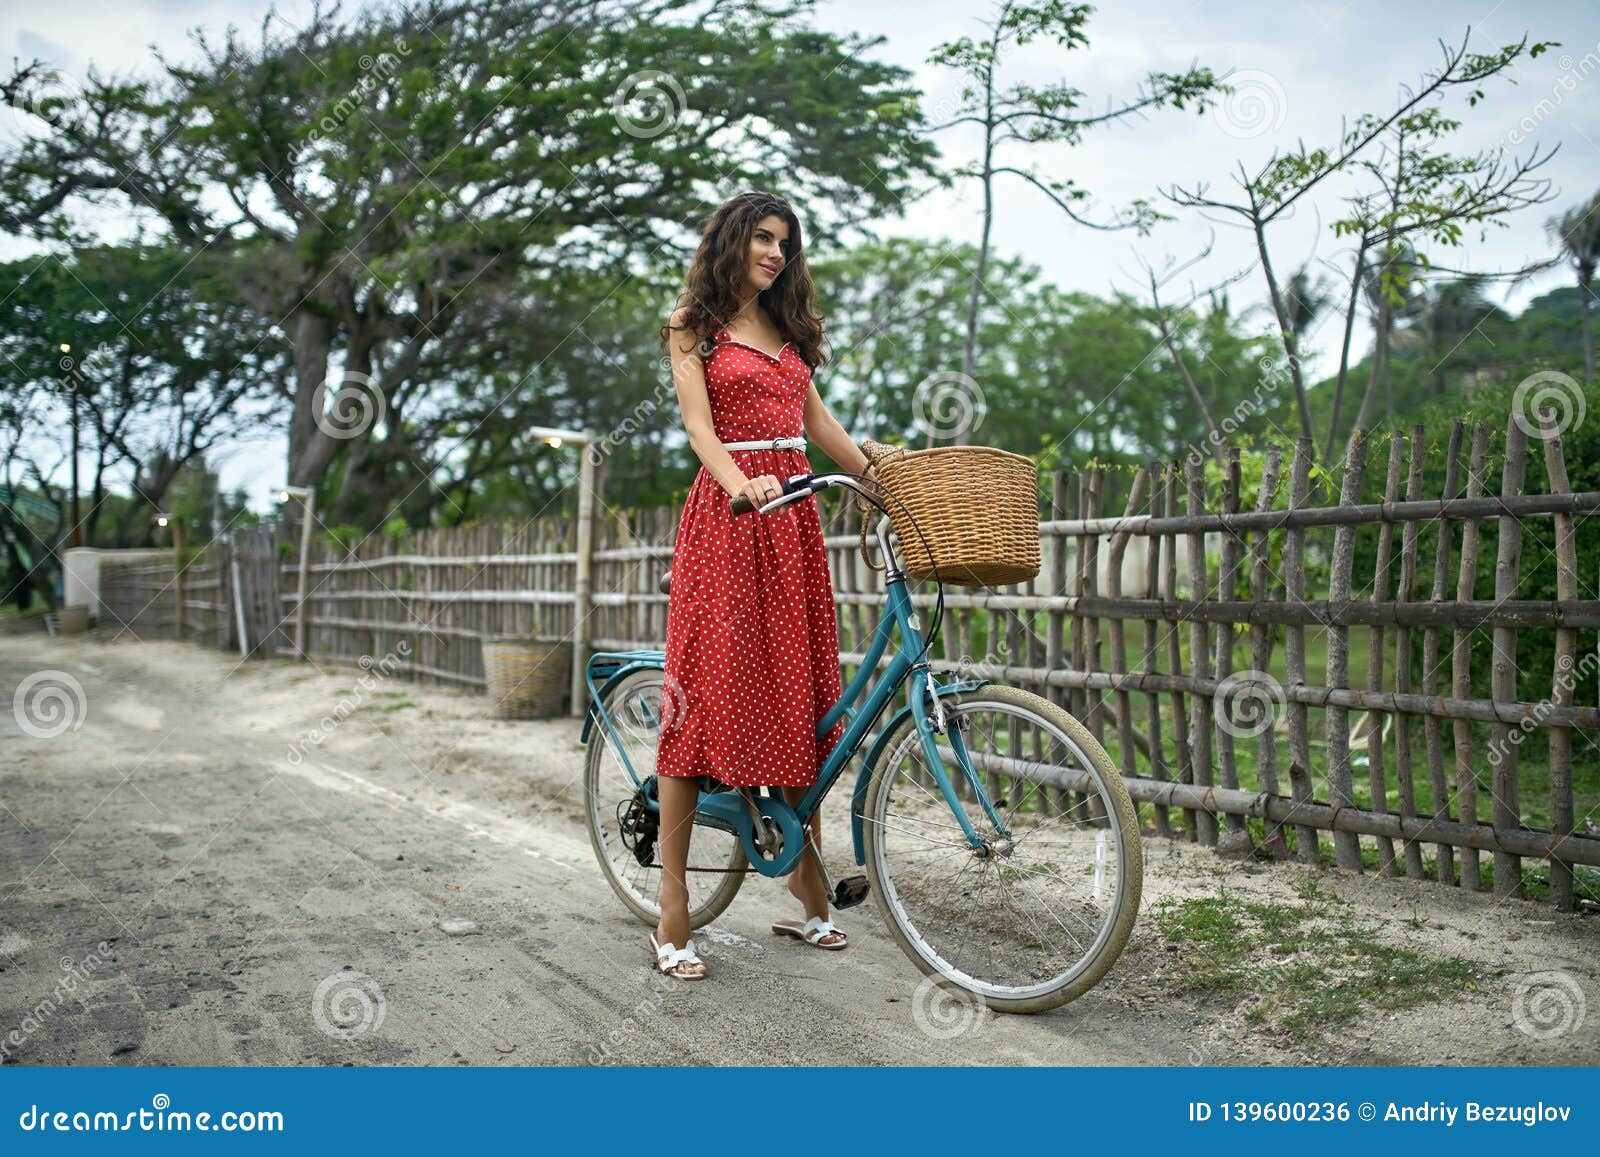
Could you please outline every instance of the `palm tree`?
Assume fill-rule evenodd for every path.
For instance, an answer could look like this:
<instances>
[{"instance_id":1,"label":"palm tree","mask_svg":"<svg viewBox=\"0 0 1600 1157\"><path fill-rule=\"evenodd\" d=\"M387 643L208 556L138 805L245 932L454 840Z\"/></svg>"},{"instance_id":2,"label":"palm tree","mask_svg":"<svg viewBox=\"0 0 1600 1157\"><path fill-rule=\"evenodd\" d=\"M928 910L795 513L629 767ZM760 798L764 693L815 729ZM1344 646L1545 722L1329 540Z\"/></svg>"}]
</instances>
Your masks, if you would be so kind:
<instances>
[{"instance_id":1,"label":"palm tree","mask_svg":"<svg viewBox=\"0 0 1600 1157\"><path fill-rule=\"evenodd\" d=\"M1486 320L1506 318L1505 312L1485 297L1486 280L1481 276L1469 275L1458 279L1443 281L1427 288L1415 324L1421 339L1421 347L1432 366L1429 384L1429 397L1439 397L1445 386L1445 368L1455 350Z\"/></svg>"},{"instance_id":2,"label":"palm tree","mask_svg":"<svg viewBox=\"0 0 1600 1157\"><path fill-rule=\"evenodd\" d=\"M1593 380L1595 368L1595 348L1591 312L1591 286L1600 258L1600 193L1596 193L1588 202L1574 207L1548 221L1547 230L1557 241L1563 256L1572 263L1580 293L1580 308L1586 384Z\"/></svg>"}]
</instances>

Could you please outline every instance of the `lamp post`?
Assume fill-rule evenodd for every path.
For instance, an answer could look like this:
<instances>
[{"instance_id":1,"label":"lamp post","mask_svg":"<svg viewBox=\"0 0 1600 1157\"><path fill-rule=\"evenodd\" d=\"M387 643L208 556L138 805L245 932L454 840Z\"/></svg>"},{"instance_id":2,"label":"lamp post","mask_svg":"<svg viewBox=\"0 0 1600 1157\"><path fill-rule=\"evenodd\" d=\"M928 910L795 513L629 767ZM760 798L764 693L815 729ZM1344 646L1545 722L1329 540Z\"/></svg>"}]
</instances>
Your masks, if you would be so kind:
<instances>
[{"instance_id":1,"label":"lamp post","mask_svg":"<svg viewBox=\"0 0 1600 1157\"><path fill-rule=\"evenodd\" d=\"M174 634L177 639L182 640L184 627L184 603L182 549L182 520L174 514L159 512L152 517L157 526L164 528L170 527L172 532L172 543L174 554ZM76 504L76 489L73 496Z\"/></svg>"},{"instance_id":2,"label":"lamp post","mask_svg":"<svg viewBox=\"0 0 1600 1157\"><path fill-rule=\"evenodd\" d=\"M79 489L80 484L79 473L80 429L78 399L78 376L75 365L71 365L69 356L72 348L69 343L60 343L59 350L63 357L63 362L72 366L68 370L71 437L72 448L70 513L71 521L71 546L82 547Z\"/></svg>"},{"instance_id":3,"label":"lamp post","mask_svg":"<svg viewBox=\"0 0 1600 1157\"><path fill-rule=\"evenodd\" d=\"M584 672L589 627L588 623L591 594L592 530L595 472L594 463L589 450L594 438L588 432L536 426L528 432L556 448L570 442L580 448L580 468L573 609L573 651L570 684L570 714L575 717L584 714Z\"/></svg>"},{"instance_id":4,"label":"lamp post","mask_svg":"<svg viewBox=\"0 0 1600 1157\"><path fill-rule=\"evenodd\" d=\"M286 502L291 498L298 498L303 504L298 574L298 586L294 643L296 658L307 658L305 648L306 626L305 616L307 595L310 534L314 512L315 496L314 488L306 487L286 486L280 490L280 502Z\"/></svg>"}]
</instances>

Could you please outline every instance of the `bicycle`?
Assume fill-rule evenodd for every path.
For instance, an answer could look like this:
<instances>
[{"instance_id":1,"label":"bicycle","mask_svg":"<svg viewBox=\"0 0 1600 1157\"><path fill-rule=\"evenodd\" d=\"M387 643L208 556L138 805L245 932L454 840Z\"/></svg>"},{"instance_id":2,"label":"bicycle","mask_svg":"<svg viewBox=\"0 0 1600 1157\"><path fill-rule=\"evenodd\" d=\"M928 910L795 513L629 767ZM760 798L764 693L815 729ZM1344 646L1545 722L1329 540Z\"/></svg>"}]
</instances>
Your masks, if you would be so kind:
<instances>
[{"instance_id":1,"label":"bicycle","mask_svg":"<svg viewBox=\"0 0 1600 1157\"><path fill-rule=\"evenodd\" d=\"M816 727L820 738L844 717L848 726L797 806L789 807L778 788L736 790L702 779L689 872L691 927L701 927L725 911L751 870L772 878L788 874L808 849L822 863L808 836L810 820L859 750L867 748L850 797L853 857L867 872L829 887L835 908L852 907L874 894L894 940L922 973L999 1011L1030 1014L1059 1006L1091 989L1113 966L1133 929L1142 885L1142 853L1136 809L1110 757L1087 729L1062 707L1031 691L932 667L926 659L944 610L940 583L934 627L926 641L894 551L886 505L851 473L789 475L779 496L756 509L741 495L730 500L734 513L772 510L839 484L854 491L882 513L875 530L886 581L886 606L855 676ZM652 767L659 728L677 707L665 673L665 651L596 652L587 662L585 810L592 845L611 887L635 916L655 926L661 867L653 856L658 809L654 775L635 766ZM904 688L907 700L869 742L871 728ZM877 669L894 631L900 642L881 675Z\"/></svg>"}]
</instances>

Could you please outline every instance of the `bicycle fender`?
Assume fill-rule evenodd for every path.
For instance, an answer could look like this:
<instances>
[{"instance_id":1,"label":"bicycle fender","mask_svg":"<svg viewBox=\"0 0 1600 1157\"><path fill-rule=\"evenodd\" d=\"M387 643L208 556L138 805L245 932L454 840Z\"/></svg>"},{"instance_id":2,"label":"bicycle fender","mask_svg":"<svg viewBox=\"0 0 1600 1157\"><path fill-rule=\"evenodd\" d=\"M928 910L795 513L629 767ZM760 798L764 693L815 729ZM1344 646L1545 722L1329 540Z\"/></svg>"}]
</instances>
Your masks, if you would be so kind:
<instances>
[{"instance_id":1,"label":"bicycle fender","mask_svg":"<svg viewBox=\"0 0 1600 1157\"><path fill-rule=\"evenodd\" d=\"M586 745L607 693L615 683L641 669L665 669L665 652L644 653L640 658L629 661L618 667L606 678L590 697L580 735L580 743ZM608 716L606 724L611 725Z\"/></svg>"},{"instance_id":2,"label":"bicycle fender","mask_svg":"<svg viewBox=\"0 0 1600 1157\"><path fill-rule=\"evenodd\" d=\"M888 739L901 719L912 711L909 703L900 708L878 734L863 763L853 790L851 800L851 814L852 836L856 864L865 864L863 828L863 815L866 793ZM993 681L986 678L960 681L948 684L936 684L936 693L940 698L981 687Z\"/></svg>"}]
</instances>

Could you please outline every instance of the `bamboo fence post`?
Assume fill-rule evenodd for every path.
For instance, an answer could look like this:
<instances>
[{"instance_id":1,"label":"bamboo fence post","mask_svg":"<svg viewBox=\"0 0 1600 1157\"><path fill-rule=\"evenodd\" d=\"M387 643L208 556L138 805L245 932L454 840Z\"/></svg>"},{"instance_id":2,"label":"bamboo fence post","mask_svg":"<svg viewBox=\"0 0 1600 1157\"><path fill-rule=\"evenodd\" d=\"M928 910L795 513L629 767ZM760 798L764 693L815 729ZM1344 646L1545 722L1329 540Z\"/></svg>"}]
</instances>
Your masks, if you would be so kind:
<instances>
[{"instance_id":1,"label":"bamboo fence post","mask_svg":"<svg viewBox=\"0 0 1600 1157\"><path fill-rule=\"evenodd\" d=\"M1258 770L1258 789L1268 797L1280 795L1276 758L1277 752L1276 720L1269 711L1261 721L1262 729L1257 736ZM1262 528L1254 533L1250 546L1251 568L1249 579L1251 602L1257 605L1265 604L1271 596L1269 530ZM1281 448L1270 444L1266 450L1256 505L1257 512L1271 511L1275 501L1281 464ZM1270 669L1275 629L1266 623L1259 621L1252 625L1252 666L1257 673L1266 674ZM1287 859L1288 851L1281 824L1264 821L1262 851L1272 859Z\"/></svg>"},{"instance_id":2,"label":"bamboo fence post","mask_svg":"<svg viewBox=\"0 0 1600 1157\"><path fill-rule=\"evenodd\" d=\"M1518 757L1517 744L1511 740L1512 725L1498 720L1491 725L1492 737L1488 755L1492 774L1493 807L1491 816L1496 833L1521 827L1517 777ZM1513 599L1517 591L1521 556L1522 522L1512 514L1499 516L1495 585L1496 601ZM1492 637L1492 695L1496 700L1513 702L1518 700L1516 650L1517 628L1496 623ZM1502 499L1521 494L1526 472L1527 434L1521 413L1513 413L1507 425L1505 457L1502 470ZM1522 895L1521 858L1498 847L1493 855L1495 895Z\"/></svg>"},{"instance_id":3,"label":"bamboo fence post","mask_svg":"<svg viewBox=\"0 0 1600 1157\"><path fill-rule=\"evenodd\" d=\"M1083 593L1091 598L1098 596L1100 564L1100 534L1096 532L1087 536L1083 573ZM1100 619L1090 614L1086 619L1084 629L1086 671L1097 674L1104 670L1101 654ZM1103 696L1099 688L1085 688L1087 706L1083 722L1096 741L1103 741ZM1104 478L1104 470L1096 465L1088 473L1087 518L1098 519L1102 516L1102 489Z\"/></svg>"},{"instance_id":4,"label":"bamboo fence post","mask_svg":"<svg viewBox=\"0 0 1600 1157\"><path fill-rule=\"evenodd\" d=\"M1067 580L1067 537L1059 532L1052 532L1048 594L1054 597L1067 596L1070 591ZM1066 613L1053 609L1049 613L1046 652L1046 665L1049 672L1062 669L1065 652ZM1052 519L1061 520L1067 518L1070 498L1070 483L1066 471L1057 469L1052 472L1051 503ZM1048 787L1046 798L1052 801L1051 814L1064 815L1070 806L1070 793L1059 787ZM1053 701L1071 711L1071 690L1047 683L1045 693Z\"/></svg>"},{"instance_id":5,"label":"bamboo fence post","mask_svg":"<svg viewBox=\"0 0 1600 1157\"><path fill-rule=\"evenodd\" d=\"M1220 708L1223 714L1215 718L1219 780L1224 789L1237 790L1239 785L1235 755L1234 696L1214 700L1214 708ZM1218 595L1223 602L1235 601L1242 543L1237 533L1231 530L1223 530L1221 537ZM1225 457L1223 477L1223 513L1236 515L1239 510L1241 482L1240 454L1238 447L1230 447ZM1219 843L1219 851L1235 855L1249 852L1251 845L1243 815L1229 811L1223 815L1224 836ZM1219 684L1228 680L1233 672L1234 625L1226 620L1218 624L1216 639L1215 674Z\"/></svg>"},{"instance_id":6,"label":"bamboo fence post","mask_svg":"<svg viewBox=\"0 0 1600 1157\"><path fill-rule=\"evenodd\" d=\"M1366 714L1366 743L1372 811L1388 811L1383 735L1389 716L1373 709ZM1375 564L1371 602L1379 605L1387 601L1393 547L1394 523L1386 520L1380 524L1378 549ZM1381 690L1384 684L1384 630L1382 624L1374 624L1367 629L1369 642L1367 684L1370 690ZM1391 433L1389 441L1389 457L1385 479L1384 503L1391 504L1398 498L1403 446L1397 433ZM1376 838L1380 876L1398 875L1393 841L1381 836Z\"/></svg>"},{"instance_id":7,"label":"bamboo fence post","mask_svg":"<svg viewBox=\"0 0 1600 1157\"><path fill-rule=\"evenodd\" d=\"M1190 597L1194 612L1190 617L1190 670L1197 680L1210 680L1208 623L1200 609L1210 599L1204 531L1193 531L1188 534ZM1211 730L1213 697L1197 689L1191 696L1190 731L1196 786L1213 787ZM1185 461L1187 489L1187 514L1191 519L1204 512L1204 481L1205 459L1192 452ZM1199 809L1196 813L1200 843L1215 847L1219 838L1215 813L1208 809Z\"/></svg>"},{"instance_id":8,"label":"bamboo fence post","mask_svg":"<svg viewBox=\"0 0 1600 1157\"><path fill-rule=\"evenodd\" d=\"M1195 784L1194 755L1189 741L1188 718L1185 693L1176 685L1173 691L1174 739L1179 781L1185 784ZM1178 540L1176 531L1164 535L1166 543L1163 578L1163 599L1169 606L1176 605L1177 575L1176 548ZM1181 466L1175 459L1166 472L1164 486L1164 515L1171 520L1177 517L1177 489ZM1174 621L1166 632L1169 665L1175 677L1182 676L1183 668L1178 624ZM1183 812L1187 840L1198 840L1198 824L1196 810L1188 806Z\"/></svg>"},{"instance_id":9,"label":"bamboo fence post","mask_svg":"<svg viewBox=\"0 0 1600 1157\"><path fill-rule=\"evenodd\" d=\"M1396 777L1398 802L1401 815L1416 817L1416 800L1412 740L1412 716L1401 711L1395 715ZM1396 603L1409 603L1414 596L1420 523L1408 520L1403 527L1399 584L1395 594ZM1405 493L1407 502L1421 499L1425 453L1425 430L1420 424L1411 427L1408 473ZM1411 627L1401 622L1396 629L1396 656L1395 689L1400 694L1410 694L1413 644ZM1424 874L1421 846L1414 840L1406 839L1401 849L1406 875L1411 878L1422 878Z\"/></svg>"},{"instance_id":10,"label":"bamboo fence post","mask_svg":"<svg viewBox=\"0 0 1600 1157\"><path fill-rule=\"evenodd\" d=\"M1083 722L1095 740L1103 744L1104 708L1103 694L1099 688L1085 687L1088 706ZM1085 625L1085 650L1088 672L1100 673L1105 669L1101 654L1100 622L1098 617L1090 615ZM1087 548L1084 566L1085 592L1091 598L1098 595L1100 562L1099 532L1087 536ZM1088 518L1098 519L1102 516L1105 470L1097 465L1089 471ZM1090 824L1102 827L1110 822L1100 793L1085 792Z\"/></svg>"},{"instance_id":11,"label":"bamboo fence post","mask_svg":"<svg viewBox=\"0 0 1600 1157\"><path fill-rule=\"evenodd\" d=\"M1071 661L1073 669L1085 673L1088 669L1085 653L1085 621L1081 614L1073 612L1071 624ZM1074 540L1071 581L1071 593L1075 600L1084 595L1086 543L1086 535L1079 533ZM1074 473L1077 518L1081 521L1087 518L1088 488L1083 470ZM1073 686L1070 691L1071 713L1082 722L1087 718L1087 691L1081 686Z\"/></svg>"},{"instance_id":12,"label":"bamboo fence post","mask_svg":"<svg viewBox=\"0 0 1600 1157\"><path fill-rule=\"evenodd\" d=\"M1572 728L1551 724L1548 737L1551 842L1572 833L1574 823L1574 803L1572 773ZM1555 630L1551 703L1558 708L1574 705L1577 629L1563 626ZM1557 600L1564 602L1578 599L1577 559L1573 520L1571 514L1554 515L1555 554L1557 566ZM1553 495L1571 493L1560 427L1553 408L1541 408L1538 417L1549 490ZM1574 883L1572 866L1552 853L1549 860L1551 902L1557 910L1574 911Z\"/></svg>"},{"instance_id":13,"label":"bamboo fence post","mask_svg":"<svg viewBox=\"0 0 1600 1157\"><path fill-rule=\"evenodd\" d=\"M1327 776L1330 802L1336 810L1355 807L1350 749L1348 708L1330 700L1325 710L1325 731L1328 767ZM1333 552L1330 567L1329 609L1350 603L1356 526L1342 523L1335 528ZM1358 427L1349 440L1339 504L1351 505L1359 503L1367 450L1366 431ZM1348 688L1348 628L1336 621L1327 626L1327 687ZM1363 867L1358 834L1336 828L1333 835L1337 867L1358 871Z\"/></svg>"},{"instance_id":14,"label":"bamboo fence post","mask_svg":"<svg viewBox=\"0 0 1600 1157\"><path fill-rule=\"evenodd\" d=\"M1120 678L1116 691L1119 756L1122 774L1130 778L1137 775L1131 695L1120 679L1128 673L1124 621L1120 618L1112 618L1109 625L1112 656L1112 671ZM1122 566L1130 534L1126 529L1114 534L1110 548L1107 579L1109 596L1119 601L1122 597ZM1143 500L1147 478L1147 471L1142 466L1136 472L1129 490L1124 515L1125 519L1132 517Z\"/></svg>"},{"instance_id":15,"label":"bamboo fence post","mask_svg":"<svg viewBox=\"0 0 1600 1157\"><path fill-rule=\"evenodd\" d=\"M1470 719L1457 718L1452 721L1459 820L1468 825L1477 825L1476 778L1472 763L1472 740ZM1473 597L1481 533L1480 524L1475 518L1464 522L1456 601L1470 601ZM1452 650L1452 694L1460 700L1470 696L1470 629L1457 624L1453 631ZM1483 496L1489 431L1486 423L1475 423L1467 474L1467 498ZM1462 847L1462 885L1473 892L1482 890L1481 869L1477 847Z\"/></svg>"},{"instance_id":16,"label":"bamboo fence post","mask_svg":"<svg viewBox=\"0 0 1600 1157\"><path fill-rule=\"evenodd\" d=\"M1149 759L1152 778L1158 781L1170 781L1162 737L1160 692L1151 690L1146 693L1148 715ZM1144 540L1146 544L1146 569L1145 598L1152 604L1160 597L1161 536L1149 535ZM1147 616L1144 620L1144 670L1150 673L1159 673L1158 619ZM1153 518L1159 515L1165 484L1162 464L1152 460L1145 467L1149 482L1148 515ZM1164 837L1172 836L1169 809L1165 804L1155 803L1153 809L1157 833Z\"/></svg>"},{"instance_id":17,"label":"bamboo fence post","mask_svg":"<svg viewBox=\"0 0 1600 1157\"><path fill-rule=\"evenodd\" d=\"M1432 819L1451 819L1449 788L1444 766L1441 719L1429 713L1423 720L1433 806ZM1435 604L1443 604L1453 548L1453 520L1442 516L1438 521L1433 584L1430 593L1430 601ZM1465 424L1460 418L1453 421L1446 452L1446 470L1443 493L1446 502L1456 498L1460 490L1460 456ZM1435 624L1423 628L1423 694L1430 698L1437 697L1439 689L1439 629ZM1440 884L1455 884L1457 880L1453 845L1442 842L1435 844L1436 877Z\"/></svg>"}]
</instances>

